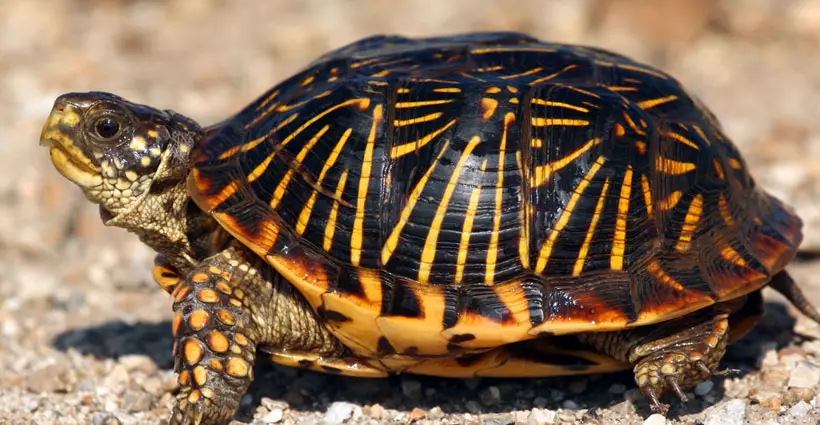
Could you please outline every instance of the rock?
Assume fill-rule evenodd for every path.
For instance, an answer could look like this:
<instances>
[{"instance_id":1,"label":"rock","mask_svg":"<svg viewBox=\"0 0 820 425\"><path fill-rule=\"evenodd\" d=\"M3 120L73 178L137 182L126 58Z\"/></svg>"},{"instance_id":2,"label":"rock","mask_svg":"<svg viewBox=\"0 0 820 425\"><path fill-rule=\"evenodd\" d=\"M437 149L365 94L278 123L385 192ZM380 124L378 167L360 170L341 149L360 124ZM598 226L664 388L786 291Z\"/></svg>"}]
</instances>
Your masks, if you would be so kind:
<instances>
[{"instance_id":1,"label":"rock","mask_svg":"<svg viewBox=\"0 0 820 425\"><path fill-rule=\"evenodd\" d=\"M535 425L554 424L556 416L556 412L548 409L543 409L533 408L530 412L527 418L527 425Z\"/></svg>"},{"instance_id":2,"label":"rock","mask_svg":"<svg viewBox=\"0 0 820 425\"><path fill-rule=\"evenodd\" d=\"M761 345L760 351L762 354L758 359L758 367L769 367L769 368L777 366L779 362L777 351L776 350L778 345L774 342L768 342Z\"/></svg>"},{"instance_id":3,"label":"rock","mask_svg":"<svg viewBox=\"0 0 820 425\"><path fill-rule=\"evenodd\" d=\"M782 397L779 392L771 391L760 391L750 398L757 401L761 406L766 408L775 413L779 412L782 405Z\"/></svg>"},{"instance_id":4,"label":"rock","mask_svg":"<svg viewBox=\"0 0 820 425\"><path fill-rule=\"evenodd\" d=\"M60 391L66 391L67 387L62 378L66 370L60 365L54 364L38 370L27 377L26 382L26 387L31 391L37 393L52 393Z\"/></svg>"},{"instance_id":5,"label":"rock","mask_svg":"<svg viewBox=\"0 0 820 425\"><path fill-rule=\"evenodd\" d=\"M270 424L277 423L283 419L284 414L283 409L275 408L269 411L269 412L259 419L262 423L266 424Z\"/></svg>"},{"instance_id":6,"label":"rock","mask_svg":"<svg viewBox=\"0 0 820 425\"><path fill-rule=\"evenodd\" d=\"M790 417L797 418L803 418L811 411L812 407L810 404L804 401L800 401L790 408L787 413Z\"/></svg>"},{"instance_id":7,"label":"rock","mask_svg":"<svg viewBox=\"0 0 820 425\"><path fill-rule=\"evenodd\" d=\"M353 415L355 409L360 407L350 402L333 402L327 410L324 416L324 421L329 425L337 425L342 423Z\"/></svg>"},{"instance_id":8,"label":"rock","mask_svg":"<svg viewBox=\"0 0 820 425\"><path fill-rule=\"evenodd\" d=\"M421 400L423 394L422 387L421 383L417 381L413 380L403 380L401 383L402 392L404 396L413 401Z\"/></svg>"},{"instance_id":9,"label":"rock","mask_svg":"<svg viewBox=\"0 0 820 425\"><path fill-rule=\"evenodd\" d=\"M500 389L496 386L489 386L483 391L481 393L480 397L481 401L484 405L491 406L499 404L501 401L501 393Z\"/></svg>"},{"instance_id":10,"label":"rock","mask_svg":"<svg viewBox=\"0 0 820 425\"><path fill-rule=\"evenodd\" d=\"M137 371L145 373L146 375L150 375L156 372L158 368L155 362L150 357L143 355L124 355L119 358L119 363L123 365L128 372L137 372Z\"/></svg>"},{"instance_id":11,"label":"rock","mask_svg":"<svg viewBox=\"0 0 820 425\"><path fill-rule=\"evenodd\" d=\"M580 406L575 402L572 400L566 400L562 403L562 407L565 409L574 410L579 409Z\"/></svg>"},{"instance_id":12,"label":"rock","mask_svg":"<svg viewBox=\"0 0 820 425\"><path fill-rule=\"evenodd\" d=\"M747 406L743 400L737 399L732 400L717 406L709 412L704 422L704 425L742 425L745 423Z\"/></svg>"},{"instance_id":13,"label":"rock","mask_svg":"<svg viewBox=\"0 0 820 425\"><path fill-rule=\"evenodd\" d=\"M694 389L694 393L698 396L704 396L708 394L712 390L714 386L714 382L710 380L706 380L697 384Z\"/></svg>"},{"instance_id":14,"label":"rock","mask_svg":"<svg viewBox=\"0 0 820 425\"><path fill-rule=\"evenodd\" d=\"M627 389L625 385L621 384L612 384L608 390L609 393L619 395L625 393Z\"/></svg>"},{"instance_id":15,"label":"rock","mask_svg":"<svg viewBox=\"0 0 820 425\"><path fill-rule=\"evenodd\" d=\"M651 415L645 420L643 421L643 425L665 425L666 423L666 418L662 415L657 413Z\"/></svg>"},{"instance_id":16,"label":"rock","mask_svg":"<svg viewBox=\"0 0 820 425\"><path fill-rule=\"evenodd\" d=\"M423 419L427 416L427 412L420 408L416 407L409 413L408 418L409 420L414 422Z\"/></svg>"},{"instance_id":17,"label":"rock","mask_svg":"<svg viewBox=\"0 0 820 425\"><path fill-rule=\"evenodd\" d=\"M428 418L435 421L444 418L445 415L441 408L437 406L436 406L432 408L431 408L427 415Z\"/></svg>"},{"instance_id":18,"label":"rock","mask_svg":"<svg viewBox=\"0 0 820 425\"><path fill-rule=\"evenodd\" d=\"M283 410L288 408L289 406L287 402L279 400L274 400L267 397L263 397L260 402L262 406L271 411L276 409Z\"/></svg>"},{"instance_id":19,"label":"rock","mask_svg":"<svg viewBox=\"0 0 820 425\"><path fill-rule=\"evenodd\" d=\"M800 401L810 402L814 396L814 392L812 389L800 388L790 388L783 396L783 404L787 405L791 405L795 404Z\"/></svg>"},{"instance_id":20,"label":"rock","mask_svg":"<svg viewBox=\"0 0 820 425\"><path fill-rule=\"evenodd\" d=\"M539 396L535 398L534 397L533 404L534 406L542 409L546 407L549 402L549 400L543 397Z\"/></svg>"},{"instance_id":21,"label":"rock","mask_svg":"<svg viewBox=\"0 0 820 425\"><path fill-rule=\"evenodd\" d=\"M801 360L796 362L795 366L792 370L789 377L788 386L794 388L814 388L820 381L820 365L806 360Z\"/></svg>"},{"instance_id":22,"label":"rock","mask_svg":"<svg viewBox=\"0 0 820 425\"><path fill-rule=\"evenodd\" d=\"M110 413L106 412L97 412L91 415L91 421L92 425L120 425L121 423L117 418Z\"/></svg>"},{"instance_id":23,"label":"rock","mask_svg":"<svg viewBox=\"0 0 820 425\"><path fill-rule=\"evenodd\" d=\"M121 407L130 413L135 413L150 410L154 397L144 392L139 392L127 390L124 395L122 401L122 405Z\"/></svg>"},{"instance_id":24,"label":"rock","mask_svg":"<svg viewBox=\"0 0 820 425\"><path fill-rule=\"evenodd\" d=\"M385 411L384 407L377 403L371 406L366 407L363 409L365 414L370 417L376 419L381 419L384 415Z\"/></svg>"}]
</instances>

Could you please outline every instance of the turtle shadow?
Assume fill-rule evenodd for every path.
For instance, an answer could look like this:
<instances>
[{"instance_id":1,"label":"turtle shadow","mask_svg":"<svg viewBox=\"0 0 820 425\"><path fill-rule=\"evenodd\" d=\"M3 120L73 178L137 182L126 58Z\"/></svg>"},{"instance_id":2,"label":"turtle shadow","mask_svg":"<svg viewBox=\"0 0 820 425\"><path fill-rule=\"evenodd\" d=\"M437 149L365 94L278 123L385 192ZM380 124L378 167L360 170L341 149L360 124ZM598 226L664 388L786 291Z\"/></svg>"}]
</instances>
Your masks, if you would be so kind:
<instances>
[{"instance_id":1,"label":"turtle shadow","mask_svg":"<svg viewBox=\"0 0 820 425\"><path fill-rule=\"evenodd\" d=\"M261 355L255 366L256 378L243 402L236 419L250 419L263 398L286 401L292 410L324 412L332 402L341 401L363 406L380 404L383 408L409 412L416 408L428 410L438 407L445 413L497 414L503 416L498 423L504 423L512 411L530 410L535 407L553 410L564 409L588 409L584 417L576 419L587 421L594 419L598 409L626 409L645 417L651 414L648 405L636 388L631 371L574 377L514 379L488 378L471 380L411 375L392 376L378 379L358 378L319 373L280 366L264 360ZM120 321L111 321L100 325L63 332L55 337L52 344L56 349L64 351L72 349L82 354L102 358L117 359L126 355L144 355L152 359L161 369L173 368L171 323L167 321L127 323ZM730 345L720 367L735 370L730 376L744 376L757 370L756 362L773 343L779 348L792 341L795 321L780 302L767 301L763 319L746 337ZM670 405L668 417L673 418L699 412L723 398L725 376L712 377L714 386L705 397L690 397L689 403L682 403L667 394L661 401Z\"/></svg>"},{"instance_id":2,"label":"turtle shadow","mask_svg":"<svg viewBox=\"0 0 820 425\"><path fill-rule=\"evenodd\" d=\"M143 355L152 359L160 368L169 369L173 367L172 349L173 345L172 326L170 321L128 323L121 321L110 321L100 325L70 330L58 334L52 341L52 346L61 351L74 350L83 355L89 355L99 359L112 359L116 360L127 355Z\"/></svg>"}]
</instances>

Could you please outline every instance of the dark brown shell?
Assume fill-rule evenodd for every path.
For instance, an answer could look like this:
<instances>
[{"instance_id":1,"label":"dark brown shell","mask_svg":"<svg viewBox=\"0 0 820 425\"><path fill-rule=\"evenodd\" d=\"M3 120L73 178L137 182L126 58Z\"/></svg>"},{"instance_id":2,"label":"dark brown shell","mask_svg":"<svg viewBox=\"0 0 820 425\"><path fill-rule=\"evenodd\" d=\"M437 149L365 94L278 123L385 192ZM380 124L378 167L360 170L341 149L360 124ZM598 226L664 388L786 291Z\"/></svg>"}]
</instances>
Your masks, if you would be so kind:
<instances>
[{"instance_id":1,"label":"dark brown shell","mask_svg":"<svg viewBox=\"0 0 820 425\"><path fill-rule=\"evenodd\" d=\"M502 33L423 39L380 37L366 39L329 54L259 98L199 145L189 188L195 201L293 283L323 316L336 335L361 356L448 356L530 339L542 333L560 334L648 325L757 290L793 258L801 238L801 222L778 201L755 186L740 155L712 115L668 74L612 53L594 49L541 42L521 34Z\"/></svg>"}]
</instances>

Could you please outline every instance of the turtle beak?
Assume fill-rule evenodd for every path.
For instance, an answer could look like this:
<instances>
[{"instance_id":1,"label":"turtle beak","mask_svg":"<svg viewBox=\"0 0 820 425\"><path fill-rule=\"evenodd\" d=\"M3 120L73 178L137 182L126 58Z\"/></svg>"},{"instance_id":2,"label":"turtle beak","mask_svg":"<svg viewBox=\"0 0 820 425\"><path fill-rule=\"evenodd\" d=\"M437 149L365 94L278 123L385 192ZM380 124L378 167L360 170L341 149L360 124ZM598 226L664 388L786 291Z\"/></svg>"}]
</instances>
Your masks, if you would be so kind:
<instances>
[{"instance_id":1,"label":"turtle beak","mask_svg":"<svg viewBox=\"0 0 820 425\"><path fill-rule=\"evenodd\" d=\"M51 160L56 169L64 176L79 185L86 188L99 186L102 182L101 171L85 154L78 144L85 138L80 134L83 107L73 102L70 96L62 96L56 100L51 112L47 119L40 136L40 145L49 147Z\"/></svg>"}]
</instances>

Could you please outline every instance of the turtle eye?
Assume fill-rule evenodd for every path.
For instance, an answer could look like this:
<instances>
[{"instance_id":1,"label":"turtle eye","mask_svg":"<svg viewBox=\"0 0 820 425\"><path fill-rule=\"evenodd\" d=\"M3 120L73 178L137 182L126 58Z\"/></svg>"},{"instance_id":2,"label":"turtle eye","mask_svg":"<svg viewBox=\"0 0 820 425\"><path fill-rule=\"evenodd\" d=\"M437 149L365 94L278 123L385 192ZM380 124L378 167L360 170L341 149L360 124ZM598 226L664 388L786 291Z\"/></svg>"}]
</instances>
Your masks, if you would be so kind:
<instances>
[{"instance_id":1,"label":"turtle eye","mask_svg":"<svg viewBox=\"0 0 820 425\"><path fill-rule=\"evenodd\" d=\"M94 126L94 130L97 136L101 139L112 139L116 137L120 131L120 123L114 119L110 117L101 117L95 122Z\"/></svg>"}]
</instances>

